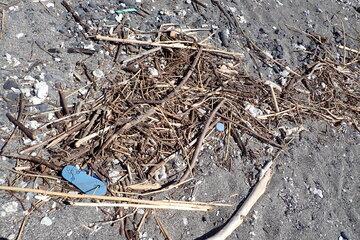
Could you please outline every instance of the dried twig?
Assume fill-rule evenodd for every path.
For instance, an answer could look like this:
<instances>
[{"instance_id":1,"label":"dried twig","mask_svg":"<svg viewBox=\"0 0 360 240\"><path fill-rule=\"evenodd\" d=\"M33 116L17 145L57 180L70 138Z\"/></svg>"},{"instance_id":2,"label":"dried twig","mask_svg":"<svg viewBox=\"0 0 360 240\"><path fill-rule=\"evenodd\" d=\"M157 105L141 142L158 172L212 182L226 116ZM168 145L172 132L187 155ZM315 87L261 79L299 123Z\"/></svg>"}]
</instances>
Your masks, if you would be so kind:
<instances>
[{"instance_id":1,"label":"dried twig","mask_svg":"<svg viewBox=\"0 0 360 240\"><path fill-rule=\"evenodd\" d=\"M124 202L140 204L158 206L165 206L182 207L186 208L187 207L192 207L195 209L209 211L215 206L230 206L227 204L212 203L196 202L177 201L167 200L154 200L136 199L124 197L107 196L89 195L74 194L59 192L50 191L38 189L30 188L21 188L17 187L5 186L0 185L0 190L16 192L27 192L36 193L44 195L60 197L66 198L83 199L91 199L109 201Z\"/></svg>"},{"instance_id":2,"label":"dried twig","mask_svg":"<svg viewBox=\"0 0 360 240\"><path fill-rule=\"evenodd\" d=\"M33 140L37 139L35 137L35 133L31 130L26 127L19 121L15 118L9 113L6 114L6 115L10 122L11 122L21 130L26 136L32 140Z\"/></svg>"},{"instance_id":3,"label":"dried twig","mask_svg":"<svg viewBox=\"0 0 360 240\"><path fill-rule=\"evenodd\" d=\"M192 159L186 171L183 175L179 181L180 182L182 182L186 180L192 171L198 159L198 156L201 150L204 139L208 131L208 127L209 127L213 119L216 115L218 111L225 101L226 100L222 100L217 106L211 113L209 118L204 126L200 136L199 137L197 141L195 151L193 155Z\"/></svg>"}]
</instances>

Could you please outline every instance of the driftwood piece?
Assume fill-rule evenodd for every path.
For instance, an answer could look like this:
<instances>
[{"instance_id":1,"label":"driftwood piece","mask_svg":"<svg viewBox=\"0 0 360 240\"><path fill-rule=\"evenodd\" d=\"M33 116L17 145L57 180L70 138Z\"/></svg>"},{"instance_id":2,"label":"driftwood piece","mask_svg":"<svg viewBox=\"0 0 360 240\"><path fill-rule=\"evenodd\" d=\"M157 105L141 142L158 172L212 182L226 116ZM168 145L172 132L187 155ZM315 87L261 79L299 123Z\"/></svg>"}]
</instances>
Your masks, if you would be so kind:
<instances>
[{"instance_id":1,"label":"driftwood piece","mask_svg":"<svg viewBox=\"0 0 360 240\"><path fill-rule=\"evenodd\" d=\"M225 227L211 237L207 238L207 240L224 240L232 234L235 230L237 228L242 224L245 218L256 203L259 199L265 192L266 188L270 181L272 176L272 172L270 168L271 162L269 162L264 168L265 173L261 172L260 177L263 175L263 177L259 179L258 183L255 186L243 204L240 208L225 226Z\"/></svg>"}]
</instances>

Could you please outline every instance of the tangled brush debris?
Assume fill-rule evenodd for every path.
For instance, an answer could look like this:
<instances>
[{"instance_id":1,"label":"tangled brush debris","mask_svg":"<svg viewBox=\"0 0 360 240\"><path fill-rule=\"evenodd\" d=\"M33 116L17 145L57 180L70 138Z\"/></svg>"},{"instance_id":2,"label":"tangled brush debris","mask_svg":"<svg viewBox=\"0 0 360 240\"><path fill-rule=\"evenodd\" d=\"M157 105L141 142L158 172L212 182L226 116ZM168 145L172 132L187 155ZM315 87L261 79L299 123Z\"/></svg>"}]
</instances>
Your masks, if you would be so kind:
<instances>
[{"instance_id":1,"label":"tangled brush debris","mask_svg":"<svg viewBox=\"0 0 360 240\"><path fill-rule=\"evenodd\" d=\"M151 202L147 196L156 197L157 193L174 189L188 182L189 177L196 175L196 163L204 142L209 134L221 134L213 130L216 124L223 123L225 134L232 137L245 154L248 150L241 136L246 134L269 146L281 149L287 145L291 131L282 127L283 123L289 123L299 130L304 120L314 118L337 124L346 121L359 130L360 94L360 72L359 57L356 52L348 51L345 61L331 55L330 46L326 43L321 41L305 71L299 72L286 68L288 72L282 81L272 82L253 77L242 68L241 54L231 53L189 40L188 36L180 33L174 34L173 30L157 32L159 41L150 42L97 35L95 39L108 41L104 47L114 47L113 42L141 46L141 52L122 60L106 73L98 71L91 76L82 65L77 66L84 71L75 74L77 78L88 78L93 82L85 93L79 95L78 102L74 105L69 105L66 100L70 94L60 89L59 94L61 108L56 113L57 119L47 123L41 115L33 115L33 117L44 121L42 126L35 130L28 129L22 122L23 109L20 103L18 118L8 114L10 121L32 140L31 145L19 150L20 154L9 154L3 147L1 155L19 160L18 167L22 167L23 160L33 163L21 177L40 176L47 180L48 187L42 186L55 192L37 192L66 198L74 196L65 193L75 188L65 182L58 183L58 175L62 168L68 165L75 165L107 183L108 194L122 202L132 202L120 196L132 196L134 203L129 207L156 208L165 205L173 206L172 209L201 210L210 210L215 204L192 203L196 206L188 207L189 203L179 202ZM271 64L281 64L255 46L253 50L257 53L258 58ZM73 205L101 206L101 203L77 203ZM3 190L20 191L14 187ZM122 206L103 203L107 206L117 207ZM112 200L107 198L95 198L99 200Z\"/></svg>"}]
</instances>

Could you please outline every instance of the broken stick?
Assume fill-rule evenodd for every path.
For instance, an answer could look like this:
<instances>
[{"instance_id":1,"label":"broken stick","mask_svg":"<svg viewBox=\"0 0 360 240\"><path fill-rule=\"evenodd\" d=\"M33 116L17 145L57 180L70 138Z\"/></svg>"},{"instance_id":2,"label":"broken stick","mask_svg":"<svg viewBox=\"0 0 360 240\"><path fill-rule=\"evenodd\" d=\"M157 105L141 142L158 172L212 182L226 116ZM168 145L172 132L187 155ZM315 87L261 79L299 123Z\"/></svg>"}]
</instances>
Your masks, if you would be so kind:
<instances>
[{"instance_id":1,"label":"broken stick","mask_svg":"<svg viewBox=\"0 0 360 240\"><path fill-rule=\"evenodd\" d=\"M9 113L6 114L6 115L10 122L11 122L16 126L29 138L34 141L35 139L35 133L31 130L26 127L19 121L15 118Z\"/></svg>"},{"instance_id":2,"label":"broken stick","mask_svg":"<svg viewBox=\"0 0 360 240\"><path fill-rule=\"evenodd\" d=\"M272 172L270 168L272 162L269 162L264 168L264 170L268 170L264 174L262 178L260 177L258 182L253 189L243 204L240 208L225 226L225 227L218 232L206 240L224 240L231 235L236 228L240 226L252 208L258 200L265 192L267 186L270 181L272 176Z\"/></svg>"}]
</instances>

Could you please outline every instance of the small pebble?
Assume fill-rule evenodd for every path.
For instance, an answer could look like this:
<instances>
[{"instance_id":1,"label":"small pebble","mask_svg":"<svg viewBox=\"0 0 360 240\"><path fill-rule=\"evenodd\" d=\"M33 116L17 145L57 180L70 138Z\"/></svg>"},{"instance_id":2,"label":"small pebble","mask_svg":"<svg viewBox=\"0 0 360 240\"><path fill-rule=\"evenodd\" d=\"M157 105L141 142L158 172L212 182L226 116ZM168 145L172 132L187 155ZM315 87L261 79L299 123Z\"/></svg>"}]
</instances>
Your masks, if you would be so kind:
<instances>
[{"instance_id":1,"label":"small pebble","mask_svg":"<svg viewBox=\"0 0 360 240\"><path fill-rule=\"evenodd\" d=\"M99 69L97 69L92 72L94 76L95 77L99 79L104 77L105 75L103 71Z\"/></svg>"},{"instance_id":2,"label":"small pebble","mask_svg":"<svg viewBox=\"0 0 360 240\"><path fill-rule=\"evenodd\" d=\"M43 218L40 223L43 225L48 226L52 225L52 220L48 217L47 216Z\"/></svg>"},{"instance_id":3,"label":"small pebble","mask_svg":"<svg viewBox=\"0 0 360 240\"><path fill-rule=\"evenodd\" d=\"M155 77L159 76L159 73L157 69L153 67L151 67L148 69L151 76Z\"/></svg>"},{"instance_id":4,"label":"small pebble","mask_svg":"<svg viewBox=\"0 0 360 240\"><path fill-rule=\"evenodd\" d=\"M17 35L16 33L16 38L20 39L21 38L25 36L25 34L23 33L18 33Z\"/></svg>"}]
</instances>

